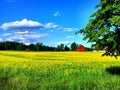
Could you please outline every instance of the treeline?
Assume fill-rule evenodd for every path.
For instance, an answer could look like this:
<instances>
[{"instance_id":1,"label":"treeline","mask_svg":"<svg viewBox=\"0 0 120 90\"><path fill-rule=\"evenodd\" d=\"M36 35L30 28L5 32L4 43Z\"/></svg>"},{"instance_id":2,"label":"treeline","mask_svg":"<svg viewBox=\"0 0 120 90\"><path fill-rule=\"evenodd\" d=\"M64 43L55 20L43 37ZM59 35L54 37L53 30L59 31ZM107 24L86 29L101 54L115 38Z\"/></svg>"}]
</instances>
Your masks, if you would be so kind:
<instances>
[{"instance_id":1,"label":"treeline","mask_svg":"<svg viewBox=\"0 0 120 90\"><path fill-rule=\"evenodd\" d=\"M76 49L79 45L74 42L74 44L73 42L69 48L67 45L61 44L56 47L48 46L42 44L44 43L38 43L34 44L26 45L22 43L7 41L5 42L0 42L0 50L10 50L25 51L76 51ZM86 51L89 51L93 49L87 48L86 47Z\"/></svg>"}]
</instances>

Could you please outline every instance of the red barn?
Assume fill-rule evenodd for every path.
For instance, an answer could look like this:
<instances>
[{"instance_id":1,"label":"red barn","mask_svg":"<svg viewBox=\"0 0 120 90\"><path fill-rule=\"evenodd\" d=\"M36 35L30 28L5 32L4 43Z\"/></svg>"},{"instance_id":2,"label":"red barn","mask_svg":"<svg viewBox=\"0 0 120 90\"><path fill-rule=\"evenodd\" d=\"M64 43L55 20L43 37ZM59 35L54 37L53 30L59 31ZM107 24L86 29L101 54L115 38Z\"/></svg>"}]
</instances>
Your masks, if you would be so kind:
<instances>
[{"instance_id":1,"label":"red barn","mask_svg":"<svg viewBox=\"0 0 120 90\"><path fill-rule=\"evenodd\" d=\"M83 52L85 51L85 47L81 45L82 46L77 47L76 50L76 51Z\"/></svg>"}]
</instances>

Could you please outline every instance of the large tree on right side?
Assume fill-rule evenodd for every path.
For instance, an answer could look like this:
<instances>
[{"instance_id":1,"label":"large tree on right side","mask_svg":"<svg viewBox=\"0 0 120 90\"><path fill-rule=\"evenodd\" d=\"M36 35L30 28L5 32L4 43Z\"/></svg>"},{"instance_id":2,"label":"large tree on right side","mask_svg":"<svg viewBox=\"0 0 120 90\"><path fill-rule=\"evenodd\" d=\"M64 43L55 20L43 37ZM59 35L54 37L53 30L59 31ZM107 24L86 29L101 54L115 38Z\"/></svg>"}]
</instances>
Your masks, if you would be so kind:
<instances>
[{"instance_id":1,"label":"large tree on right side","mask_svg":"<svg viewBox=\"0 0 120 90\"><path fill-rule=\"evenodd\" d=\"M82 29L77 33L82 33L84 36L83 40L88 40L88 42L93 42L95 47L104 48L106 47L106 53L103 55L106 55L115 56L117 52L117 55L120 54L120 0L101 0L99 4L96 6L97 10L96 12L91 15L89 22L84 29Z\"/></svg>"}]
</instances>

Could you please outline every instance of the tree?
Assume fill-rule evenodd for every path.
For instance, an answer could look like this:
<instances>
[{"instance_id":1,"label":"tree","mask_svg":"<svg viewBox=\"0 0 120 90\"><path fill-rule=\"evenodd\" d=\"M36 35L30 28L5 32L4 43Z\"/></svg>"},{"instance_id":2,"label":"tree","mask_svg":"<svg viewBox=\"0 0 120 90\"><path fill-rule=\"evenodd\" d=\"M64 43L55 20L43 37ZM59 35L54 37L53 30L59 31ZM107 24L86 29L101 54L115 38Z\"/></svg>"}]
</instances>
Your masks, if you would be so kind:
<instances>
[{"instance_id":1,"label":"tree","mask_svg":"<svg viewBox=\"0 0 120 90\"><path fill-rule=\"evenodd\" d=\"M101 2L95 7L99 9L94 13L91 16L89 22L84 29L82 29L78 32L76 33L82 33L84 36L83 40L88 40L88 42L93 42L95 47L96 46L102 48L103 48L107 47L106 52L106 53L102 55L105 56L103 55L114 56L118 56L120 53L120 0L101 0Z\"/></svg>"},{"instance_id":2,"label":"tree","mask_svg":"<svg viewBox=\"0 0 120 90\"><path fill-rule=\"evenodd\" d=\"M58 44L56 51L64 51L64 44L60 44L59 46Z\"/></svg>"},{"instance_id":3,"label":"tree","mask_svg":"<svg viewBox=\"0 0 120 90\"><path fill-rule=\"evenodd\" d=\"M16 47L18 48L15 50L23 51L27 48L26 47L23 43L19 43Z\"/></svg>"},{"instance_id":4,"label":"tree","mask_svg":"<svg viewBox=\"0 0 120 90\"><path fill-rule=\"evenodd\" d=\"M67 45L64 47L64 51L69 51L70 49Z\"/></svg>"},{"instance_id":5,"label":"tree","mask_svg":"<svg viewBox=\"0 0 120 90\"><path fill-rule=\"evenodd\" d=\"M36 51L36 46L34 44L30 44L29 47L30 50L35 51Z\"/></svg>"},{"instance_id":6,"label":"tree","mask_svg":"<svg viewBox=\"0 0 120 90\"><path fill-rule=\"evenodd\" d=\"M36 45L35 46L37 51L43 51L43 44L41 43L36 43Z\"/></svg>"},{"instance_id":7,"label":"tree","mask_svg":"<svg viewBox=\"0 0 120 90\"><path fill-rule=\"evenodd\" d=\"M76 51L76 49L78 46L74 41L71 45L71 51Z\"/></svg>"}]
</instances>

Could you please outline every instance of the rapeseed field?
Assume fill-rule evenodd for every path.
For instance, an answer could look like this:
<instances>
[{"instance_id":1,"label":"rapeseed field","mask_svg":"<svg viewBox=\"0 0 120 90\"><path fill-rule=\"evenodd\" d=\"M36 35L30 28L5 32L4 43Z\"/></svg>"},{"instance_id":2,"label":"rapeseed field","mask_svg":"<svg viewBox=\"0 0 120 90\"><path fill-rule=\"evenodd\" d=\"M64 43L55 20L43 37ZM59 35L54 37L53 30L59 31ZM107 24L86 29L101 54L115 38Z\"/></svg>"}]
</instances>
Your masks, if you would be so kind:
<instances>
[{"instance_id":1,"label":"rapeseed field","mask_svg":"<svg viewBox=\"0 0 120 90\"><path fill-rule=\"evenodd\" d=\"M0 90L120 90L120 58L116 59L113 57L101 57L102 53L100 52L27 52L7 51L0 51Z\"/></svg>"}]
</instances>

